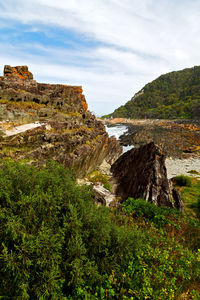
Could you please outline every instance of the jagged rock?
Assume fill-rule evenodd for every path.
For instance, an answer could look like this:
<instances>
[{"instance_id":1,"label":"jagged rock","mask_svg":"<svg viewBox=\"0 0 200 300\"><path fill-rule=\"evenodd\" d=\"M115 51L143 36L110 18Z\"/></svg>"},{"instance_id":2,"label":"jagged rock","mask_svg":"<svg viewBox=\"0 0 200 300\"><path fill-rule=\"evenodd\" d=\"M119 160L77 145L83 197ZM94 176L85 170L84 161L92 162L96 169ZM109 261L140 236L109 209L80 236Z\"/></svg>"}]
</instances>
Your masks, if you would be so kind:
<instances>
[{"instance_id":1,"label":"jagged rock","mask_svg":"<svg viewBox=\"0 0 200 300\"><path fill-rule=\"evenodd\" d=\"M174 200L174 208L176 208L182 212L184 212L184 205L179 193L174 187L172 190L172 196Z\"/></svg>"},{"instance_id":2,"label":"jagged rock","mask_svg":"<svg viewBox=\"0 0 200 300\"><path fill-rule=\"evenodd\" d=\"M104 174L108 176L111 176L112 174L110 170L111 166L105 159L99 167L98 166L98 171L99 171Z\"/></svg>"},{"instance_id":3,"label":"jagged rock","mask_svg":"<svg viewBox=\"0 0 200 300\"><path fill-rule=\"evenodd\" d=\"M94 187L93 185L93 189L95 196L95 203L98 204L100 203L105 205L106 206L110 206L114 205L114 204L116 200L116 196L103 187L104 186L99 185L95 185Z\"/></svg>"},{"instance_id":4,"label":"jagged rock","mask_svg":"<svg viewBox=\"0 0 200 300\"><path fill-rule=\"evenodd\" d=\"M33 74L29 71L27 66L20 66L12 67L9 65L5 65L4 68L4 76L7 77L13 77L21 79L33 79Z\"/></svg>"},{"instance_id":5,"label":"jagged rock","mask_svg":"<svg viewBox=\"0 0 200 300\"><path fill-rule=\"evenodd\" d=\"M105 126L95 118L87 108L87 104L81 86L73 86L58 84L45 84L36 82L26 66L16 67L5 66L4 71L4 76L0 76L0 129L1 133L0 150L0 156L7 157L17 160L24 159L36 162L40 165L51 159L55 160L76 171L77 177L82 177L96 169L104 160L109 163L113 163L119 156L122 152L119 142L114 138L109 138L105 130ZM10 129L16 128L16 134L9 136L8 133L7 123L11 127ZM21 131L19 126L27 124L32 125L31 129ZM39 123L42 126L35 126L30 124Z\"/></svg>"},{"instance_id":6,"label":"jagged rock","mask_svg":"<svg viewBox=\"0 0 200 300\"><path fill-rule=\"evenodd\" d=\"M169 180L167 178L167 172L165 164L165 157L158 146L157 146L152 142L139 148L135 148L128 151L119 157L117 161L111 166L111 171L113 175L116 186L116 195L121 197L122 201L126 200L129 197L138 198L142 198L149 202L153 203L158 206L164 206L173 208L177 208L182 210L182 204L180 196L176 190L176 192L172 192ZM175 197L173 202L172 197Z\"/></svg>"}]
</instances>

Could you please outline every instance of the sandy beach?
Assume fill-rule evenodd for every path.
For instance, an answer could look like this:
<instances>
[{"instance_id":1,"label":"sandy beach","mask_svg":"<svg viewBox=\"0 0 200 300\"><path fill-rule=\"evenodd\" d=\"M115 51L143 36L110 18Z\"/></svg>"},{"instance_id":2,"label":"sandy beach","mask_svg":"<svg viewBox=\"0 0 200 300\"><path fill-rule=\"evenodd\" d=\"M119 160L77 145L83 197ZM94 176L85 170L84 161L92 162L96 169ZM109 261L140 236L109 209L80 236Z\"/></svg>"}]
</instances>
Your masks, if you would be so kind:
<instances>
[{"instance_id":1,"label":"sandy beach","mask_svg":"<svg viewBox=\"0 0 200 300\"><path fill-rule=\"evenodd\" d=\"M166 163L168 178L171 178L175 176L183 174L185 175L197 177L200 177L199 175L188 173L189 171L194 170L200 173L200 159L198 158L180 159L172 159L168 158L166 159Z\"/></svg>"}]
</instances>

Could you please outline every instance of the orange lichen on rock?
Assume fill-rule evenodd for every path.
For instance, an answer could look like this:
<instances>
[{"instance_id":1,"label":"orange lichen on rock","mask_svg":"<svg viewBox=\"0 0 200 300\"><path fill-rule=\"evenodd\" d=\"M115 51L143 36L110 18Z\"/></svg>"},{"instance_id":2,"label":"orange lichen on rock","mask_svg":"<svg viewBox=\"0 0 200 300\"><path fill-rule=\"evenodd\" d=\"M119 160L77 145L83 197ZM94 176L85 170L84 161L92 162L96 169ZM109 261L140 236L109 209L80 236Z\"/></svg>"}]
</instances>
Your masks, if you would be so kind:
<instances>
[{"instance_id":1,"label":"orange lichen on rock","mask_svg":"<svg viewBox=\"0 0 200 300\"><path fill-rule=\"evenodd\" d=\"M12 77L24 80L28 79L30 79L28 80L33 79L33 74L29 71L27 66L20 66L12 67L8 65L5 65L4 68L4 77Z\"/></svg>"},{"instance_id":2,"label":"orange lichen on rock","mask_svg":"<svg viewBox=\"0 0 200 300\"><path fill-rule=\"evenodd\" d=\"M70 113L68 112L78 113L82 114L83 112L88 110L88 106L84 96L82 86L76 86L57 84L48 84L38 83L34 80L31 72L29 71L27 66L18 66L12 67L9 65L4 65L4 76L0 77L0 79L2 78L3 83L0 95L0 99L6 100L6 104L14 106L19 108L24 107L25 103L29 102L38 105L42 105L53 108L58 112L63 111L61 112ZM9 98L7 95L6 90L9 85ZM16 95L20 92L20 96ZM3 95L6 94L6 97Z\"/></svg>"},{"instance_id":3,"label":"orange lichen on rock","mask_svg":"<svg viewBox=\"0 0 200 300\"><path fill-rule=\"evenodd\" d=\"M82 86L72 86L72 87L75 93L76 92L77 93L82 94L83 91Z\"/></svg>"},{"instance_id":4,"label":"orange lichen on rock","mask_svg":"<svg viewBox=\"0 0 200 300\"><path fill-rule=\"evenodd\" d=\"M82 93L83 91L82 86L73 86L73 90L77 95L78 93L77 97L80 101L82 105L82 108L85 110L89 109L88 108L87 101L86 103L85 97Z\"/></svg>"},{"instance_id":5,"label":"orange lichen on rock","mask_svg":"<svg viewBox=\"0 0 200 300\"><path fill-rule=\"evenodd\" d=\"M81 101L82 106L84 110L87 110L88 109L88 105L87 105L86 101Z\"/></svg>"}]
</instances>

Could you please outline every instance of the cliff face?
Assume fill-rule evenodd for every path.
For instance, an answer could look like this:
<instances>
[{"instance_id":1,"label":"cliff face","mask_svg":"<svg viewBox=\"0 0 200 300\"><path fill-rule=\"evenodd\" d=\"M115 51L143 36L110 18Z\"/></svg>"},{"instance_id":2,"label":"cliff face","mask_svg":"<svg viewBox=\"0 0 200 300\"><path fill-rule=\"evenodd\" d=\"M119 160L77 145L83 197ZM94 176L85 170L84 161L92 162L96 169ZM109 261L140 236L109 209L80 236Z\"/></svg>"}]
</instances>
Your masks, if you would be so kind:
<instances>
[{"instance_id":1,"label":"cliff face","mask_svg":"<svg viewBox=\"0 0 200 300\"><path fill-rule=\"evenodd\" d=\"M38 83L33 79L33 75L29 71L27 66L18 66L16 67L4 66L4 76L0 77L0 158L10 157L18 160L22 159L39 164L42 164L49 159L53 159L66 165L67 167L75 169L78 176L82 177L93 170L105 160L110 163L117 159L122 151L118 142L113 138L108 138L104 125L94 117L87 108L87 104L84 96L82 93L82 87L57 84L46 84Z\"/></svg>"}]
</instances>

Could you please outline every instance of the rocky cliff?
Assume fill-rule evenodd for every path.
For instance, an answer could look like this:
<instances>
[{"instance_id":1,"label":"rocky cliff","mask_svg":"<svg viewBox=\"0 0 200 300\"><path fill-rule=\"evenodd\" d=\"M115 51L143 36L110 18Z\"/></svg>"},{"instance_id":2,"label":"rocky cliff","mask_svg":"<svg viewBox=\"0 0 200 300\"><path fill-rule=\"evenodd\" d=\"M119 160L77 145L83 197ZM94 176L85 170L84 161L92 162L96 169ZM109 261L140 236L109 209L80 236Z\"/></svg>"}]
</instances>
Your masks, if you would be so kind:
<instances>
[{"instance_id":1,"label":"rocky cliff","mask_svg":"<svg viewBox=\"0 0 200 300\"><path fill-rule=\"evenodd\" d=\"M38 83L33 79L33 75L29 71L27 66L23 66L11 67L7 65L4 68L4 76L0 77L0 159L10 157L17 160L25 159L29 162L40 164L44 164L47 160L53 159L65 165L70 168L74 168L79 177L82 177L93 170L105 160L110 163L114 162L122 152L120 145L115 138L109 138L102 123L95 118L87 108L87 104L81 86L73 86L58 84L48 84Z\"/></svg>"}]
</instances>

